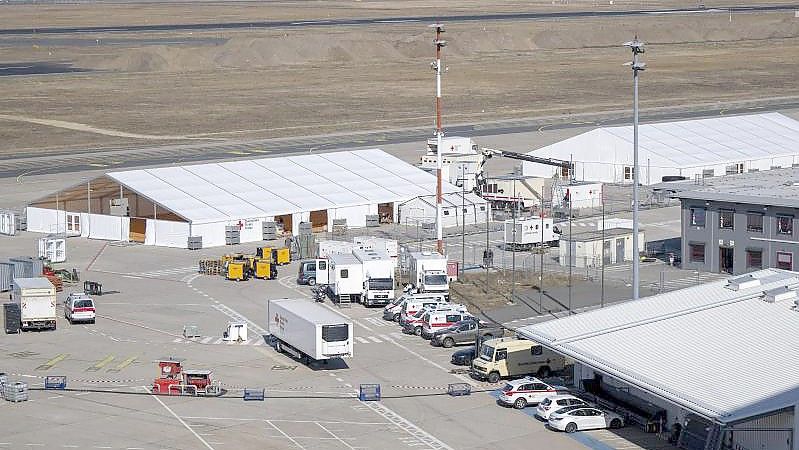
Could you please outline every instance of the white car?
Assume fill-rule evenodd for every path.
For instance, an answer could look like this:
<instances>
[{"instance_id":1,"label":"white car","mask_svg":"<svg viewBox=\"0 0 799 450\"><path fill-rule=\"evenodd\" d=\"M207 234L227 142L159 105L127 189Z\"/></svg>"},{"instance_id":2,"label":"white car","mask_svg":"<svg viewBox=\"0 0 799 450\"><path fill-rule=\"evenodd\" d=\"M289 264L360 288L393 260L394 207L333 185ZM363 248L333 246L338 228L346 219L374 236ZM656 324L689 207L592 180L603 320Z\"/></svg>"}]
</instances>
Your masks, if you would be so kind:
<instances>
[{"instance_id":1,"label":"white car","mask_svg":"<svg viewBox=\"0 0 799 450\"><path fill-rule=\"evenodd\" d=\"M502 389L498 401L501 405L512 406L518 409L522 409L531 404L537 404L543 401L548 397L554 396L558 394L568 392L567 388L560 386L551 386L534 377L525 377L525 378L509 381Z\"/></svg>"},{"instance_id":2,"label":"white car","mask_svg":"<svg viewBox=\"0 0 799 450\"><path fill-rule=\"evenodd\" d=\"M95 323L96 317L96 312L94 303L92 298L82 293L70 293L64 303L64 316L70 323L81 322Z\"/></svg>"},{"instance_id":3,"label":"white car","mask_svg":"<svg viewBox=\"0 0 799 450\"><path fill-rule=\"evenodd\" d=\"M568 394L561 394L548 397L539 403L536 410L536 416L548 421L550 415L554 412L570 406L589 406L583 400Z\"/></svg>"},{"instance_id":4,"label":"white car","mask_svg":"<svg viewBox=\"0 0 799 450\"><path fill-rule=\"evenodd\" d=\"M610 428L620 428L624 426L624 421L622 417L617 414L607 411L603 411L595 408L588 407L584 408L577 408L563 413L559 412L552 413L549 418L548 424L551 428L569 433L581 430L601 429Z\"/></svg>"}]
</instances>

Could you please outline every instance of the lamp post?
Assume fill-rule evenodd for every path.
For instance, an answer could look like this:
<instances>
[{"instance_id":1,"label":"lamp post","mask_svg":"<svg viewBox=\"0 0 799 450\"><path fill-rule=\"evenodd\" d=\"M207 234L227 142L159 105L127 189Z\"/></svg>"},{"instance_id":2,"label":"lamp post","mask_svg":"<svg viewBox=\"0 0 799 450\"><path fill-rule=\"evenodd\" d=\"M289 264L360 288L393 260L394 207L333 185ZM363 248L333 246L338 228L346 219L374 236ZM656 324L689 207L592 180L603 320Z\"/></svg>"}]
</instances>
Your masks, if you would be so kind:
<instances>
[{"instance_id":1,"label":"lamp post","mask_svg":"<svg viewBox=\"0 0 799 450\"><path fill-rule=\"evenodd\" d=\"M638 135L639 116L638 105L638 86L639 72L645 70L645 63L639 61L639 55L644 53L644 43L638 40L637 35L634 40L623 44L631 49L633 57L633 61L627 64L631 66L633 73L634 84L633 95L634 110L633 125L634 134L633 139L633 256L633 301L639 298L640 257L639 252L639 221L638 217L639 201L639 175L638 152L639 148Z\"/></svg>"}]
</instances>

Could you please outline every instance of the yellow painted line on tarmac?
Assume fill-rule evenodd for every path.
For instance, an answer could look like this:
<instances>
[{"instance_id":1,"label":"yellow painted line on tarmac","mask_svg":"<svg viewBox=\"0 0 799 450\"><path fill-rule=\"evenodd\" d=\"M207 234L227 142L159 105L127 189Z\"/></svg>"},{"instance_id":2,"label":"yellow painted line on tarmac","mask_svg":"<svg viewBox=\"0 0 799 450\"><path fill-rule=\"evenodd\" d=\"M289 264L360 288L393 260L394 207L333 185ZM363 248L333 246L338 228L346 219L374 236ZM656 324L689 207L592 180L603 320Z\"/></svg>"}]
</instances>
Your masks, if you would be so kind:
<instances>
[{"instance_id":1,"label":"yellow painted line on tarmac","mask_svg":"<svg viewBox=\"0 0 799 450\"><path fill-rule=\"evenodd\" d=\"M231 151L227 152L228 154L235 155L248 155L251 153L242 151L235 150L237 151Z\"/></svg>"},{"instance_id":2,"label":"yellow painted line on tarmac","mask_svg":"<svg viewBox=\"0 0 799 450\"><path fill-rule=\"evenodd\" d=\"M107 167L107 164L97 163L89 163L88 166L93 167L98 167L102 168L103 167Z\"/></svg>"},{"instance_id":3,"label":"yellow painted line on tarmac","mask_svg":"<svg viewBox=\"0 0 799 450\"><path fill-rule=\"evenodd\" d=\"M108 369L107 372L118 372L124 369L134 362L137 358L137 356L133 356L126 359L120 363L115 367L111 368Z\"/></svg>"},{"instance_id":4,"label":"yellow painted line on tarmac","mask_svg":"<svg viewBox=\"0 0 799 450\"><path fill-rule=\"evenodd\" d=\"M253 153L271 153L271 150L267 150L263 149L264 150L252 150Z\"/></svg>"},{"instance_id":5,"label":"yellow painted line on tarmac","mask_svg":"<svg viewBox=\"0 0 799 450\"><path fill-rule=\"evenodd\" d=\"M69 354L60 354L43 364L37 367L36 370L48 370L55 366L58 363L62 361L70 356Z\"/></svg>"},{"instance_id":6,"label":"yellow painted line on tarmac","mask_svg":"<svg viewBox=\"0 0 799 450\"><path fill-rule=\"evenodd\" d=\"M96 363L92 366L87 369L87 371L99 371L115 359L115 355L107 355L106 357Z\"/></svg>"}]
</instances>

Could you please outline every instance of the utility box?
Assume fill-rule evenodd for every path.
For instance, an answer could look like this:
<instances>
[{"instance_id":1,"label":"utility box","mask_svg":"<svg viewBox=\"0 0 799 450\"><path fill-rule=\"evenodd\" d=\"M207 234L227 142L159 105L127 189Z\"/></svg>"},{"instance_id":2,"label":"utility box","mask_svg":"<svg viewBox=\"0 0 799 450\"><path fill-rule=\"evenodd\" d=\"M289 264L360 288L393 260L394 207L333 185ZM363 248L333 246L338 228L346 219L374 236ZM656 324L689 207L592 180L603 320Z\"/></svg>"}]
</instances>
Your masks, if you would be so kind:
<instances>
[{"instance_id":1,"label":"utility box","mask_svg":"<svg viewBox=\"0 0 799 450\"><path fill-rule=\"evenodd\" d=\"M268 222L263 222L262 227L262 240L273 240L277 238L277 226L276 222L272 221L266 221Z\"/></svg>"},{"instance_id":2,"label":"utility box","mask_svg":"<svg viewBox=\"0 0 799 450\"><path fill-rule=\"evenodd\" d=\"M47 236L49 237L42 238L38 240L38 257L41 259L45 259L53 263L60 263L66 261L66 239L62 237L55 237Z\"/></svg>"},{"instance_id":3,"label":"utility box","mask_svg":"<svg viewBox=\"0 0 799 450\"><path fill-rule=\"evenodd\" d=\"M128 198L114 198L110 200L110 215L115 216L121 217L125 217L129 216L129 203Z\"/></svg>"},{"instance_id":4,"label":"utility box","mask_svg":"<svg viewBox=\"0 0 799 450\"><path fill-rule=\"evenodd\" d=\"M21 318L21 314L20 305L16 303L6 303L3 305L4 313L4 320L5 332L8 334L16 334L20 332Z\"/></svg>"},{"instance_id":5,"label":"utility box","mask_svg":"<svg viewBox=\"0 0 799 450\"><path fill-rule=\"evenodd\" d=\"M381 388L380 384L361 384L359 387L359 401L381 401Z\"/></svg>"}]
</instances>

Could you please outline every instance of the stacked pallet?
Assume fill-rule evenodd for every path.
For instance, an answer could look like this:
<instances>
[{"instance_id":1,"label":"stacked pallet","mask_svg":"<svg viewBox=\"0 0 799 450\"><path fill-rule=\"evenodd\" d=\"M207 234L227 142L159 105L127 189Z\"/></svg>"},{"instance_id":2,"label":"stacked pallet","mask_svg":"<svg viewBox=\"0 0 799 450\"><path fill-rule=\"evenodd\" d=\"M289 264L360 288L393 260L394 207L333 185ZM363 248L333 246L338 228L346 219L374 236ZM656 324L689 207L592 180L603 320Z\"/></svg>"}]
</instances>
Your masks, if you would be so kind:
<instances>
[{"instance_id":1,"label":"stacked pallet","mask_svg":"<svg viewBox=\"0 0 799 450\"><path fill-rule=\"evenodd\" d=\"M199 261L199 272L208 275L220 275L223 270L223 262L218 259L205 259Z\"/></svg>"}]
</instances>

